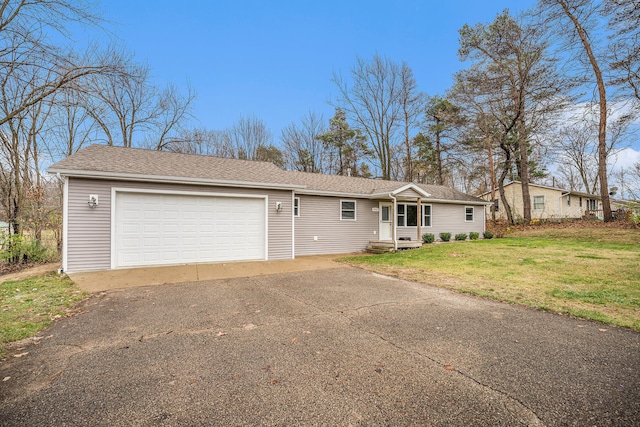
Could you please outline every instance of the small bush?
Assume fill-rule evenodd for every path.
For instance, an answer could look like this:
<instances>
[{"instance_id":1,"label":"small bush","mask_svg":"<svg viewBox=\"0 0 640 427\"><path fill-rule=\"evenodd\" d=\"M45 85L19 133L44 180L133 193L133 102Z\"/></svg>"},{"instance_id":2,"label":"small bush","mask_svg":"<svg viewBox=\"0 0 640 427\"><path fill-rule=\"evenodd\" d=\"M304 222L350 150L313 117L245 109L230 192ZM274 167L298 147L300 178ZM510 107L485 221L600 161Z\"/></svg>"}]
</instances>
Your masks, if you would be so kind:
<instances>
[{"instance_id":1,"label":"small bush","mask_svg":"<svg viewBox=\"0 0 640 427\"><path fill-rule=\"evenodd\" d=\"M467 238L467 234L465 233L459 233L455 235L455 240L458 241L465 241Z\"/></svg>"},{"instance_id":2,"label":"small bush","mask_svg":"<svg viewBox=\"0 0 640 427\"><path fill-rule=\"evenodd\" d=\"M434 234L430 233L426 233L422 235L422 242L425 244L429 244L434 242L435 238Z\"/></svg>"},{"instance_id":3,"label":"small bush","mask_svg":"<svg viewBox=\"0 0 640 427\"><path fill-rule=\"evenodd\" d=\"M443 232L439 234L439 236L441 241L446 242L450 241L451 235L451 233L447 232Z\"/></svg>"},{"instance_id":4,"label":"small bush","mask_svg":"<svg viewBox=\"0 0 640 427\"><path fill-rule=\"evenodd\" d=\"M493 233L489 231L485 231L483 234L484 239L491 239L495 236L494 235Z\"/></svg>"},{"instance_id":5,"label":"small bush","mask_svg":"<svg viewBox=\"0 0 640 427\"><path fill-rule=\"evenodd\" d=\"M0 258L11 264L17 264L23 262L43 263L48 262L53 262L56 258L56 253L42 245L41 241L34 239L30 239L24 236L12 234L4 234L0 242Z\"/></svg>"},{"instance_id":6,"label":"small bush","mask_svg":"<svg viewBox=\"0 0 640 427\"><path fill-rule=\"evenodd\" d=\"M472 240L477 240L479 237L479 233L477 232L470 232L469 235L469 239Z\"/></svg>"}]
</instances>

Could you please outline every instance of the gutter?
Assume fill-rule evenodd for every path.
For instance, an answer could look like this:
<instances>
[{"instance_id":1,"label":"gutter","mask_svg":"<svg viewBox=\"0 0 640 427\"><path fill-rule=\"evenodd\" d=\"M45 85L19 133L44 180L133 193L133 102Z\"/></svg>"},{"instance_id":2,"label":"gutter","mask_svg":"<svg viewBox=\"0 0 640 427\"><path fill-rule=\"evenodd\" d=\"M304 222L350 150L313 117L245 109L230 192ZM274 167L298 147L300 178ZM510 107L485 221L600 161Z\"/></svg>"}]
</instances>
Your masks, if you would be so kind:
<instances>
[{"instance_id":1,"label":"gutter","mask_svg":"<svg viewBox=\"0 0 640 427\"><path fill-rule=\"evenodd\" d=\"M391 193L389 193L389 197L393 199L393 210L392 223L393 225L392 234L394 246L394 251L398 252L397 251L398 249L397 234L397 229L396 231L397 226L396 222L397 214L397 200L395 196Z\"/></svg>"},{"instance_id":2,"label":"gutter","mask_svg":"<svg viewBox=\"0 0 640 427\"><path fill-rule=\"evenodd\" d=\"M229 187L260 188L294 190L307 188L305 186L292 184L261 183L226 180L215 180L203 178L193 178L169 176L141 175L122 173L117 173L93 171L84 171L57 169L47 169L47 173L72 177L122 181L126 180L144 182L184 184L194 184Z\"/></svg>"}]
</instances>

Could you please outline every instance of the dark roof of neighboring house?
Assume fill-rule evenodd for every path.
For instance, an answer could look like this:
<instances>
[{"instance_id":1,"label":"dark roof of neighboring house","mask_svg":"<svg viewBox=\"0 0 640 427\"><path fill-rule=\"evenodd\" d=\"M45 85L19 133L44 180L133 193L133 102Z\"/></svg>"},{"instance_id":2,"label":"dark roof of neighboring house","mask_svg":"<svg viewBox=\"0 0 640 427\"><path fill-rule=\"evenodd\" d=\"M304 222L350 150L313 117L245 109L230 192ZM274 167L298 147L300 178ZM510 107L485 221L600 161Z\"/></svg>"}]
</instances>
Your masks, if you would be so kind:
<instances>
[{"instance_id":1,"label":"dark roof of neighboring house","mask_svg":"<svg viewBox=\"0 0 640 427\"><path fill-rule=\"evenodd\" d=\"M82 176L90 178L163 181L208 184L248 186L267 188L285 188L305 193L363 196L385 195L410 184L405 182L300 172L283 170L271 163L267 162L221 158L218 157L99 145L91 145L51 166L48 172L74 176ZM414 184L430 195L429 199L476 203L484 203L484 201L445 186Z\"/></svg>"},{"instance_id":2,"label":"dark roof of neighboring house","mask_svg":"<svg viewBox=\"0 0 640 427\"><path fill-rule=\"evenodd\" d=\"M564 189L556 187L548 186L537 184L529 183L529 186L541 188L558 191L563 193L567 193L578 196L596 199L600 199L600 195L591 194L583 192L576 191ZM512 181L504 184L505 187L515 184L517 185L521 185L521 181ZM490 193L490 191L487 191L478 195L479 198ZM496 190L497 193L497 187Z\"/></svg>"}]
</instances>

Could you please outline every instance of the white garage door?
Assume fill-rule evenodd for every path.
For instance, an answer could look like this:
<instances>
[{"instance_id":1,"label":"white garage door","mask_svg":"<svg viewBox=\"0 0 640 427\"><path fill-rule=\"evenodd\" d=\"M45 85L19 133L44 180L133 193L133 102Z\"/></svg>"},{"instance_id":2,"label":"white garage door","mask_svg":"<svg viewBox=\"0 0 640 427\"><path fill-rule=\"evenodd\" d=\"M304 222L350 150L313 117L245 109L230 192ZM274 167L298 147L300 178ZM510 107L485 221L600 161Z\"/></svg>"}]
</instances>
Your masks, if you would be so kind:
<instances>
[{"instance_id":1,"label":"white garage door","mask_svg":"<svg viewBox=\"0 0 640 427\"><path fill-rule=\"evenodd\" d=\"M222 261L253 260L265 260L265 198L250 198L119 192L116 195L115 222L115 267L122 267Z\"/></svg>"}]
</instances>

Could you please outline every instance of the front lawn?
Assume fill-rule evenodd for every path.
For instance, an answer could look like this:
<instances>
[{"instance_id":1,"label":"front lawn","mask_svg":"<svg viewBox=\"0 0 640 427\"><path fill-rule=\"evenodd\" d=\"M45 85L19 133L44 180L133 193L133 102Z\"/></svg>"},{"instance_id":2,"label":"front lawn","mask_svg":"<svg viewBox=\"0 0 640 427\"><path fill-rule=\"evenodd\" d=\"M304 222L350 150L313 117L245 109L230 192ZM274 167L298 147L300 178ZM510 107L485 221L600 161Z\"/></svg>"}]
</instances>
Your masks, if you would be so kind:
<instances>
[{"instance_id":1,"label":"front lawn","mask_svg":"<svg viewBox=\"0 0 640 427\"><path fill-rule=\"evenodd\" d=\"M65 315L86 295L66 276L60 276L54 273L46 275L17 281L7 281L0 284L0 358L3 354L3 345L8 342L15 341L34 336L42 329L50 325L52 321Z\"/></svg>"},{"instance_id":2,"label":"front lawn","mask_svg":"<svg viewBox=\"0 0 640 427\"><path fill-rule=\"evenodd\" d=\"M344 258L345 262L381 273L503 301L511 302L630 328L640 331L640 230L594 229L554 229L526 231L503 239L469 241L427 245L419 249L390 254Z\"/></svg>"}]
</instances>

